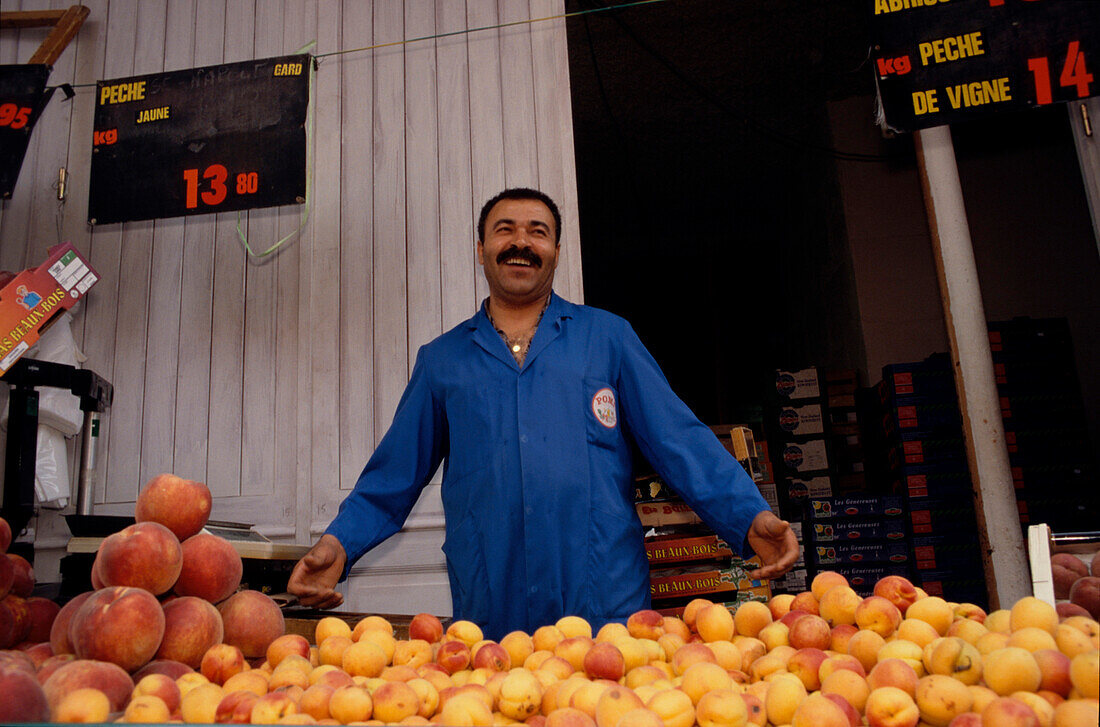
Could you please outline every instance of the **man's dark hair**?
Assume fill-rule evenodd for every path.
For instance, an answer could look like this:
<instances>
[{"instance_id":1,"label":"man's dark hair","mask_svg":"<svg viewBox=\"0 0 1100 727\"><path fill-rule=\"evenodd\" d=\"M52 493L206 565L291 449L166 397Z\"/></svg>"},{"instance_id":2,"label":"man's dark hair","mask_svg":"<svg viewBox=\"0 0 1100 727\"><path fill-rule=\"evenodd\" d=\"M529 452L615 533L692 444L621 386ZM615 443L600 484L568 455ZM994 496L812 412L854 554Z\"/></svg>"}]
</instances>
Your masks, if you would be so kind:
<instances>
[{"instance_id":1,"label":"man's dark hair","mask_svg":"<svg viewBox=\"0 0 1100 727\"><path fill-rule=\"evenodd\" d=\"M554 201L546 194L538 190L527 188L510 188L499 193L487 201L481 209L478 222L478 240L484 243L485 231L485 226L488 214L497 203L503 200L538 200L547 206L553 217L555 228L555 243L560 245L561 229L561 216L558 208Z\"/></svg>"}]
</instances>

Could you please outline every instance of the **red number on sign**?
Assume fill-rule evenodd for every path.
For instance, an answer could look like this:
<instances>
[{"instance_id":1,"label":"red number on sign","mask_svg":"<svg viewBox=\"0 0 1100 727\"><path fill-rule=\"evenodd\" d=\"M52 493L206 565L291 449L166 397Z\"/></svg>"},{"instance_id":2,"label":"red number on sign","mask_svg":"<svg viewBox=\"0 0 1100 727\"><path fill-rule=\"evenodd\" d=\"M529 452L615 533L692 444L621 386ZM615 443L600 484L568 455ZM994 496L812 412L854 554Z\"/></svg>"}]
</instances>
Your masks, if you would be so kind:
<instances>
[{"instance_id":1,"label":"red number on sign","mask_svg":"<svg viewBox=\"0 0 1100 727\"><path fill-rule=\"evenodd\" d=\"M228 176L228 172L224 166L220 164L215 164L208 167L204 173L204 178L211 180L211 189L201 194L202 201L206 204L211 206L219 204L226 198L227 190L225 183Z\"/></svg>"},{"instance_id":2,"label":"red number on sign","mask_svg":"<svg viewBox=\"0 0 1100 727\"><path fill-rule=\"evenodd\" d=\"M13 103L0 104L0 127L4 126L8 126L13 129L19 129L24 127L28 123L31 110L29 107L20 107Z\"/></svg>"},{"instance_id":3,"label":"red number on sign","mask_svg":"<svg viewBox=\"0 0 1100 727\"><path fill-rule=\"evenodd\" d=\"M1028 58L1028 68L1033 74L1035 83L1036 97L1036 103L1040 105L1048 104L1052 103L1052 95L1050 83L1050 76L1048 59L1046 57Z\"/></svg>"},{"instance_id":4,"label":"red number on sign","mask_svg":"<svg viewBox=\"0 0 1100 727\"><path fill-rule=\"evenodd\" d=\"M1089 85L1093 79L1093 75L1086 70L1084 54L1079 49L1079 41L1071 41L1069 45L1065 64L1060 77L1060 85L1064 87L1076 86L1078 98L1083 98L1089 96Z\"/></svg>"},{"instance_id":5,"label":"red number on sign","mask_svg":"<svg viewBox=\"0 0 1100 727\"><path fill-rule=\"evenodd\" d=\"M226 168L220 164L214 164L206 168L203 173L203 178L210 181L210 189L199 193L199 178L197 169L185 169L183 174L186 185L186 192L185 205L189 210L198 206L200 196L204 204L212 206L219 204L225 200L228 191L225 182L228 176Z\"/></svg>"},{"instance_id":6,"label":"red number on sign","mask_svg":"<svg viewBox=\"0 0 1100 727\"><path fill-rule=\"evenodd\" d=\"M186 191L185 208L190 209L197 207L198 201L198 169L185 169L183 174L186 185Z\"/></svg>"},{"instance_id":7,"label":"red number on sign","mask_svg":"<svg viewBox=\"0 0 1100 727\"><path fill-rule=\"evenodd\" d=\"M237 176L237 185L236 190L238 194L251 194L258 191L258 174L254 172L250 173L243 173Z\"/></svg>"}]
</instances>

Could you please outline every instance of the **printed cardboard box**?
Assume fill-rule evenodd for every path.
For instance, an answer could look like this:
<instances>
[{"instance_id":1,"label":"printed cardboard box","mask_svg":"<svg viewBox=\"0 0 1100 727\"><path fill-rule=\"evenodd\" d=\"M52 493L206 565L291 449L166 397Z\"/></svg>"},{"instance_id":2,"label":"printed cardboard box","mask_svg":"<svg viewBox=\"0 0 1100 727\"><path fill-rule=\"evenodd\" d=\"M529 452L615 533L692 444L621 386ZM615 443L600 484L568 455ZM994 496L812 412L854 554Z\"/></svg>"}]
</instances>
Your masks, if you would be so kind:
<instances>
[{"instance_id":1,"label":"printed cardboard box","mask_svg":"<svg viewBox=\"0 0 1100 727\"><path fill-rule=\"evenodd\" d=\"M759 567L760 562L757 557L746 561L734 558L727 567L700 565L650 571L651 598L656 601L662 599L719 595L726 596L739 591L754 588L767 587L767 582L749 578L746 573Z\"/></svg>"},{"instance_id":2,"label":"printed cardboard box","mask_svg":"<svg viewBox=\"0 0 1100 727\"><path fill-rule=\"evenodd\" d=\"M729 545L716 534L684 537L674 535L658 536L646 539L645 546L650 567L666 567L671 564L684 563L694 561L708 561L730 559L735 555Z\"/></svg>"},{"instance_id":3,"label":"printed cardboard box","mask_svg":"<svg viewBox=\"0 0 1100 727\"><path fill-rule=\"evenodd\" d=\"M98 274L70 243L64 243L50 248L47 260L36 268L26 270L16 275L0 292L0 374L4 373L37 342L41 334L60 314L74 306L98 280Z\"/></svg>"}]
</instances>

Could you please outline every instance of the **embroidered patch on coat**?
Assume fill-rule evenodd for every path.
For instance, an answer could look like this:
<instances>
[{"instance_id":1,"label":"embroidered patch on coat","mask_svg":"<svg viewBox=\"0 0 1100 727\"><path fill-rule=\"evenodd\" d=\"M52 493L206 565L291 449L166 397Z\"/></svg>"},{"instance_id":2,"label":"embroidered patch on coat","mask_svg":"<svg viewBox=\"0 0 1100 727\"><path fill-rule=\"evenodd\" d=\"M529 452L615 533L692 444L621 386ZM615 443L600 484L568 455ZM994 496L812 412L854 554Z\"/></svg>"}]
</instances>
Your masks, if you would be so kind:
<instances>
[{"instance_id":1,"label":"embroidered patch on coat","mask_svg":"<svg viewBox=\"0 0 1100 727\"><path fill-rule=\"evenodd\" d=\"M596 392L592 400L591 406L593 412L600 423L607 428L612 429L617 425L617 411L614 391L612 389L605 387Z\"/></svg>"}]
</instances>

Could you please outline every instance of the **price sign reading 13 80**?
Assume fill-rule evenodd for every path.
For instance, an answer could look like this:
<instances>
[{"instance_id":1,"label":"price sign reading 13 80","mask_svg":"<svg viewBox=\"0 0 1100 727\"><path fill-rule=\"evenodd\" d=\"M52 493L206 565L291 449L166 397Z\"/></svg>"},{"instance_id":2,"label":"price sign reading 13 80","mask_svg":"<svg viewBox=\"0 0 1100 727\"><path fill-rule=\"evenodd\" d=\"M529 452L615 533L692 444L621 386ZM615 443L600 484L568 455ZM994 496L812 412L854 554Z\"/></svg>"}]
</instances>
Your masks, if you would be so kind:
<instances>
[{"instance_id":1,"label":"price sign reading 13 80","mask_svg":"<svg viewBox=\"0 0 1100 727\"><path fill-rule=\"evenodd\" d=\"M97 92L88 221L97 224L228 211L301 203L305 195L305 123L309 97L309 56L298 55L99 82Z\"/></svg>"}]
</instances>

